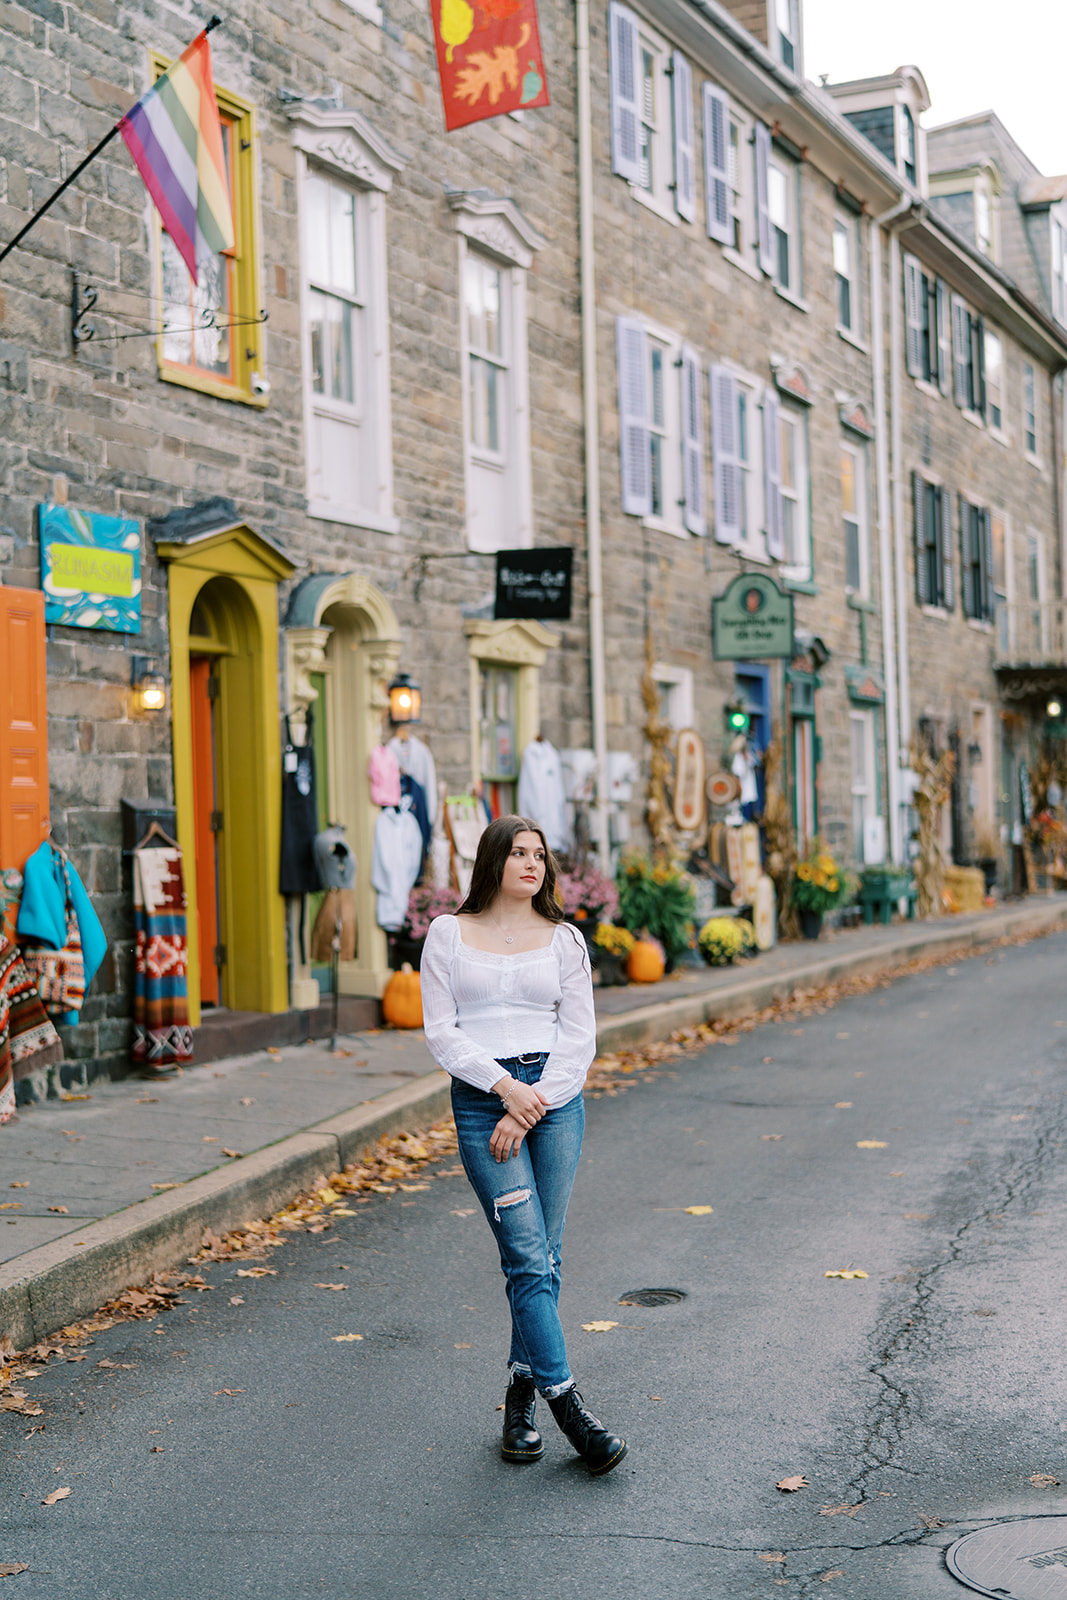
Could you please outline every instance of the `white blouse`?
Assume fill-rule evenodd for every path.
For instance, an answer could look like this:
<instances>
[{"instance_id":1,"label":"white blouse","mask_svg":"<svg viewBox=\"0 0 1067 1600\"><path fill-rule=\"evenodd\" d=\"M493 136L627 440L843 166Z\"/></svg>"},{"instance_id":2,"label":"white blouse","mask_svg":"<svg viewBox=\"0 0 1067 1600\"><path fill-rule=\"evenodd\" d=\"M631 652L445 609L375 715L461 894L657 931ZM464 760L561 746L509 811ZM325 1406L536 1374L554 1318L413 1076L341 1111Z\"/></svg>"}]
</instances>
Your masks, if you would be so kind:
<instances>
[{"instance_id":1,"label":"white blouse","mask_svg":"<svg viewBox=\"0 0 1067 1600\"><path fill-rule=\"evenodd\" d=\"M457 917L445 914L432 921L423 948L420 970L425 1036L431 1052L444 1071L485 1092L504 1076L497 1061L534 1051L550 1052L538 1086L552 1107L562 1106L580 1092L596 1049L596 1027L589 962L583 937L567 924L556 925L550 945L537 950L501 955L473 949L463 942Z\"/></svg>"}]
</instances>

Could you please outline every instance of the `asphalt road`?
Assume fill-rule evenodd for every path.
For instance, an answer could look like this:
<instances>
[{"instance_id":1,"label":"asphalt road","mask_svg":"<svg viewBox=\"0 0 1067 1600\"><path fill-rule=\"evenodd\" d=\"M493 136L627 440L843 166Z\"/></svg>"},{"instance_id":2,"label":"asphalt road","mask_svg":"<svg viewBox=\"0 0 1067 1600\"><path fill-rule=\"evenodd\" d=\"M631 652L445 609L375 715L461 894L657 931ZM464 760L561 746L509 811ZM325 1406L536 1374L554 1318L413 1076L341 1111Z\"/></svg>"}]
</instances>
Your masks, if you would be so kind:
<instances>
[{"instance_id":1,"label":"asphalt road","mask_svg":"<svg viewBox=\"0 0 1067 1600\"><path fill-rule=\"evenodd\" d=\"M943 1569L942 1552L954 1538L993 1519L1067 1512L1067 1487L1034 1488L1031 1474L1067 1477L1062 1242L1067 1213L1067 934L901 981L824 1013L764 1027L673 1064L620 1097L594 1101L565 1244L563 1315L574 1369L589 1403L630 1441L628 1460L606 1479L591 1481L541 1406L548 1451L538 1466L506 1466L497 1452L507 1335L503 1287L488 1231L462 1176L435 1179L427 1191L377 1199L321 1236L299 1235L270 1258L278 1277L237 1280L235 1262L206 1269L214 1290L155 1320L102 1332L83 1363L54 1366L33 1382L44 1432L20 1416L0 1416L0 1562L28 1562L29 1570L0 1582L18 1600L304 1600L524 1600L630 1594L640 1600L737 1600L776 1595L925 1600L967 1593ZM618 1305L625 1291L648 1285L684 1289L682 1303L649 1310ZM798 1473L808 1486L786 1495L775 1483ZM828 1269L862 1269L866 1279L827 1279ZM58 1485L73 1492L51 1508L40 1503ZM606 1334L580 1331L593 1319L619 1324Z\"/></svg>"}]
</instances>

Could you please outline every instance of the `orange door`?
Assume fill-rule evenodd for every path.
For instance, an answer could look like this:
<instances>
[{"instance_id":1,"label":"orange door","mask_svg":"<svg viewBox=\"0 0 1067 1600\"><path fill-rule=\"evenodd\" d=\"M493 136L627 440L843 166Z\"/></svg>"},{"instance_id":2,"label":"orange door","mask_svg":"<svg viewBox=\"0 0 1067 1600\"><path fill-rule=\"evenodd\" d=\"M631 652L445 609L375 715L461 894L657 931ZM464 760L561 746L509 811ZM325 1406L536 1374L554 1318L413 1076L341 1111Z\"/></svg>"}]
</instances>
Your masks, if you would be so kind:
<instances>
[{"instance_id":1,"label":"orange door","mask_svg":"<svg viewBox=\"0 0 1067 1600\"><path fill-rule=\"evenodd\" d=\"M212 681L212 659L206 656L190 657L192 728L192 757L198 937L200 973L200 997L202 1005L219 1005L219 977L216 956L218 937L216 832L213 825L216 809L215 763L214 756Z\"/></svg>"},{"instance_id":2,"label":"orange door","mask_svg":"<svg viewBox=\"0 0 1067 1600\"><path fill-rule=\"evenodd\" d=\"M21 867L49 832L49 805L44 593L0 586L0 867Z\"/></svg>"}]
</instances>

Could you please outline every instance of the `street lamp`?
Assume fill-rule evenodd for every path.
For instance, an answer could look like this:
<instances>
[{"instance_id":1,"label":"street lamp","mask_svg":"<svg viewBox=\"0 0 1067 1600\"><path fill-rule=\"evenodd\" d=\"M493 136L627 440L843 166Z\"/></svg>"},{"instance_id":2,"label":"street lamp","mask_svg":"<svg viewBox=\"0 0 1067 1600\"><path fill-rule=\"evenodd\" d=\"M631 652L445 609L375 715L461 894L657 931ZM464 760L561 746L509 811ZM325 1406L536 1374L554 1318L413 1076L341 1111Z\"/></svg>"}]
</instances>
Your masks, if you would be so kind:
<instances>
[{"instance_id":1,"label":"street lamp","mask_svg":"<svg viewBox=\"0 0 1067 1600\"><path fill-rule=\"evenodd\" d=\"M398 673L388 686L390 720L395 724L413 723L421 721L421 689L419 684L406 673Z\"/></svg>"},{"instance_id":2,"label":"street lamp","mask_svg":"<svg viewBox=\"0 0 1067 1600\"><path fill-rule=\"evenodd\" d=\"M1046 713L1049 718L1058 718L1062 712L1062 706L1059 700L1053 698L1048 701L1046 708Z\"/></svg>"}]
</instances>

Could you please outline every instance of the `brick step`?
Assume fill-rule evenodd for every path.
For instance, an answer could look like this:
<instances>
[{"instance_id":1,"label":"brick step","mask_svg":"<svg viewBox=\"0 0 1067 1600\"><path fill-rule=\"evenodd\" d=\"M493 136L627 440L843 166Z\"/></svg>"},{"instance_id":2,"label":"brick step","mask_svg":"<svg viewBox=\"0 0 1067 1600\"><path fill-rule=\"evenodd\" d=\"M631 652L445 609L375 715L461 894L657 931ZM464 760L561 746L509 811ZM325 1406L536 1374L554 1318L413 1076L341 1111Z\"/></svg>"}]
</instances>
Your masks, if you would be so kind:
<instances>
[{"instance_id":1,"label":"brick step","mask_svg":"<svg viewBox=\"0 0 1067 1600\"><path fill-rule=\"evenodd\" d=\"M202 1011L200 1024L194 1031L194 1060L200 1063L246 1054L259 1049L330 1037L333 1031L333 1002L328 1000L313 1010L293 1010L275 1014L214 1008ZM381 1007L378 999L341 996L338 1008L338 1032L354 1033L381 1026Z\"/></svg>"}]
</instances>

